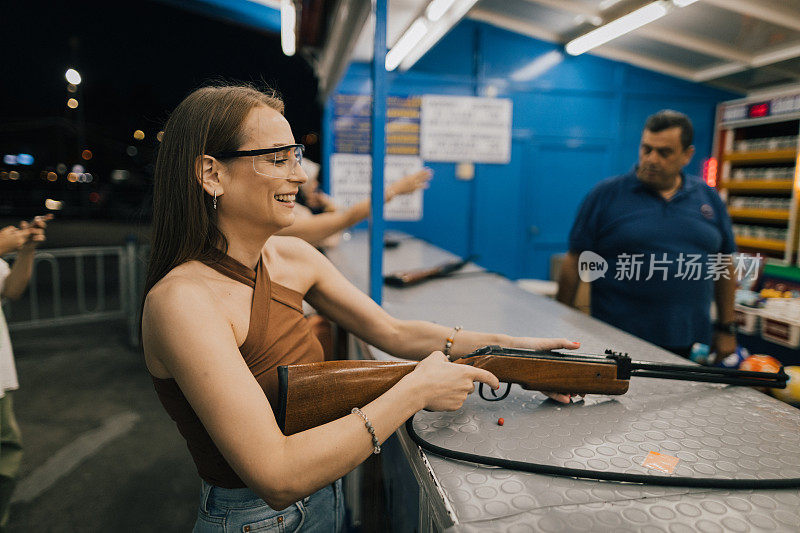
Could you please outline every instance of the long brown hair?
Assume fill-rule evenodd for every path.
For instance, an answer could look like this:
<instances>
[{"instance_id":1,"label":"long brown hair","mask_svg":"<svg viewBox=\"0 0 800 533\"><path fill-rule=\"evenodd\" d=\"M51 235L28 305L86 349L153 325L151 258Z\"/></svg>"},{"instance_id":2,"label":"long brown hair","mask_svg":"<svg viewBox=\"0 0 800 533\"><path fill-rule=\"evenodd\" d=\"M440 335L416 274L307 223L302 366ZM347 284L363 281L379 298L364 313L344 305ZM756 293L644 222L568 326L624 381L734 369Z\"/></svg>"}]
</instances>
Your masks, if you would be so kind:
<instances>
[{"instance_id":1,"label":"long brown hair","mask_svg":"<svg viewBox=\"0 0 800 533\"><path fill-rule=\"evenodd\" d=\"M203 87L190 93L171 114L166 124L154 171L153 225L150 258L148 264L144 295L165 275L175 267L187 261L210 259L218 248L227 251L227 241L218 226L217 216L210 196L206 194L196 173L196 159L205 154L239 149L243 141L240 137L243 124L249 112L255 107L264 105L283 113L283 100L273 91L260 91L249 85L220 85Z\"/></svg>"}]
</instances>

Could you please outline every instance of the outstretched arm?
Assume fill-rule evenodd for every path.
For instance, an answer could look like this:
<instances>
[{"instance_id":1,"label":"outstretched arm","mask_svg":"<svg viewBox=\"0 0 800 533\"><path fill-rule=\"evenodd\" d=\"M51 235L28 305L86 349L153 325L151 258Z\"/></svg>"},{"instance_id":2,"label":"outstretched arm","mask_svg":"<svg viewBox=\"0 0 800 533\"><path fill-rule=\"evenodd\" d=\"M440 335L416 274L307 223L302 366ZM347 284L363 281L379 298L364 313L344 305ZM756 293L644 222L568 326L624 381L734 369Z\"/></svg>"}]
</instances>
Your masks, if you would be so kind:
<instances>
[{"instance_id":1,"label":"outstretched arm","mask_svg":"<svg viewBox=\"0 0 800 533\"><path fill-rule=\"evenodd\" d=\"M565 257L562 263L558 283L558 291L556 297L558 301L571 307L574 307L574 303L580 282L578 266L578 256L572 252L568 252Z\"/></svg>"},{"instance_id":2,"label":"outstretched arm","mask_svg":"<svg viewBox=\"0 0 800 533\"><path fill-rule=\"evenodd\" d=\"M725 276L720 277L714 284L715 301L717 312L717 322L722 323L726 323L735 322L734 306L735 300L735 294L737 286L736 273L733 265L728 265L727 272ZM725 332L715 331L713 338L713 350L716 355L716 359L712 363L717 363L736 350L737 344L736 335Z\"/></svg>"},{"instance_id":3,"label":"outstretched arm","mask_svg":"<svg viewBox=\"0 0 800 533\"><path fill-rule=\"evenodd\" d=\"M453 338L450 354L455 357L467 354L482 346L490 345L541 350L565 349L577 349L580 343L561 338L514 337L503 334L485 333L463 330L455 334L453 328L425 321L396 319L390 315L365 294L352 285L321 253L306 245L300 252L306 254L305 261L316 263L317 279L305 298L315 309L368 343L390 354L407 359L418 360L437 350L443 350L448 337ZM569 395L550 395L558 401L569 401Z\"/></svg>"},{"instance_id":4,"label":"outstretched arm","mask_svg":"<svg viewBox=\"0 0 800 533\"><path fill-rule=\"evenodd\" d=\"M279 231L277 235L294 236L315 244L336 233L354 225L366 219L370 215L371 201L366 199L345 210L326 212L303 218L297 218L292 225ZM422 169L395 182L386 188L385 195L385 203L389 202L396 196L410 193L426 186L432 175L428 169Z\"/></svg>"},{"instance_id":5,"label":"outstretched arm","mask_svg":"<svg viewBox=\"0 0 800 533\"><path fill-rule=\"evenodd\" d=\"M45 241L45 229L48 221L53 218L51 214L34 218L30 223L22 222L18 231L24 236L24 242L19 248L13 266L2 287L2 297L14 300L19 298L24 292L31 278L36 247Z\"/></svg>"}]
</instances>

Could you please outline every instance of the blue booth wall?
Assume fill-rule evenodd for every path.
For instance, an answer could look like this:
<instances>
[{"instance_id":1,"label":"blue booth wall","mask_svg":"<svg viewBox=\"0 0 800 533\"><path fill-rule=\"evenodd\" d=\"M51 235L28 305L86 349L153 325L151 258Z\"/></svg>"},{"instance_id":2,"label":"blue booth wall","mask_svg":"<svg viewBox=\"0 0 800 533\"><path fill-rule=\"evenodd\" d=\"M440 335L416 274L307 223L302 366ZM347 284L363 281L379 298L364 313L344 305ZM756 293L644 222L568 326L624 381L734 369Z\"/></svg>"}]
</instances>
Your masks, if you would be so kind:
<instances>
[{"instance_id":1,"label":"blue booth wall","mask_svg":"<svg viewBox=\"0 0 800 533\"><path fill-rule=\"evenodd\" d=\"M409 71L388 73L389 95L398 96L437 94L510 98L513 103L513 119L511 161L507 165L475 164L475 178L469 182L456 179L454 163L425 162L434 172L434 178L424 196L423 219L416 222L387 222L387 228L402 230L464 257L475 254L478 264L511 278L549 278L550 256L566 251L568 234L579 204L594 184L607 177L627 172L636 163L641 132L646 116L668 107L685 113L694 121L696 154L686 172L700 174L703 161L710 156L716 103L741 96L587 54L576 57L563 54L559 46L496 28L484 23L466 20L459 24ZM352 64L336 91L341 94L369 94L371 85L369 65ZM324 118L323 151L327 170L332 147L332 104L329 100ZM514 81L514 74L541 57L540 62L552 66L530 81Z\"/></svg>"}]
</instances>

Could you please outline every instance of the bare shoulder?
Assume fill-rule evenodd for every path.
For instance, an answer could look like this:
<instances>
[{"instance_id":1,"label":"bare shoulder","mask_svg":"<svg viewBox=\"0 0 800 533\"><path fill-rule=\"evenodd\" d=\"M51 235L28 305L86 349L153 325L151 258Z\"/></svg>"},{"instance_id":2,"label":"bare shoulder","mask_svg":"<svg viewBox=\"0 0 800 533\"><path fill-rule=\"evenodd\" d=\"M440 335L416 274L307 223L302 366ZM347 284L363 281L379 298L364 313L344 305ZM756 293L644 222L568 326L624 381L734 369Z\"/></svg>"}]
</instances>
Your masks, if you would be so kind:
<instances>
[{"instance_id":1,"label":"bare shoulder","mask_svg":"<svg viewBox=\"0 0 800 533\"><path fill-rule=\"evenodd\" d=\"M265 250L268 254L272 254L284 260L306 260L321 255L319 251L306 241L298 237L274 235L268 240L265 246Z\"/></svg>"},{"instance_id":2,"label":"bare shoulder","mask_svg":"<svg viewBox=\"0 0 800 533\"><path fill-rule=\"evenodd\" d=\"M320 253L317 249L306 241L297 237L287 236L272 236L267 242L264 249L268 260L268 265L276 265L280 264L280 269L288 268L306 271L315 270L325 261L324 255Z\"/></svg>"},{"instance_id":3,"label":"bare shoulder","mask_svg":"<svg viewBox=\"0 0 800 533\"><path fill-rule=\"evenodd\" d=\"M189 262L173 269L153 286L147 294L144 302L142 320L142 332L145 338L151 335L171 335L199 323L225 321L218 299L204 279L209 276L207 267L197 262Z\"/></svg>"},{"instance_id":4,"label":"bare shoulder","mask_svg":"<svg viewBox=\"0 0 800 533\"><path fill-rule=\"evenodd\" d=\"M179 367L185 365L195 366L205 350L215 354L218 360L223 353L238 354L237 343L232 325L223 305L208 282L213 279L214 271L199 262L189 262L172 270L153 286L145 298L142 317L142 340L146 362L152 373L158 377L168 377ZM197 346L198 339L203 339Z\"/></svg>"},{"instance_id":5,"label":"bare shoulder","mask_svg":"<svg viewBox=\"0 0 800 533\"><path fill-rule=\"evenodd\" d=\"M315 283L325 269L326 259L316 248L300 238L287 236L272 236L267 242L264 249L270 275L274 281L305 294Z\"/></svg>"},{"instance_id":6,"label":"bare shoulder","mask_svg":"<svg viewBox=\"0 0 800 533\"><path fill-rule=\"evenodd\" d=\"M167 311L178 311L182 308L189 309L194 305L208 306L213 305L213 294L209 287L198 278L203 266L196 262L189 262L175 268L168 273L151 288L145 299L144 313L162 310Z\"/></svg>"}]
</instances>

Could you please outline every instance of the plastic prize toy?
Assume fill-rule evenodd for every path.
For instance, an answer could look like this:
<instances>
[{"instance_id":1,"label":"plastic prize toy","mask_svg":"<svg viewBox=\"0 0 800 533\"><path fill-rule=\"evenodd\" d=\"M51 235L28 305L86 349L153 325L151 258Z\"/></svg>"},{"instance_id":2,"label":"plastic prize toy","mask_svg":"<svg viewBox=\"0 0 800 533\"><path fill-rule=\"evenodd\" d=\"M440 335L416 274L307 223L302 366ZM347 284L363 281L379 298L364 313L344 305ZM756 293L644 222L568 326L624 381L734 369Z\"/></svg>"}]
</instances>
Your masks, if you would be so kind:
<instances>
[{"instance_id":1,"label":"plastic prize toy","mask_svg":"<svg viewBox=\"0 0 800 533\"><path fill-rule=\"evenodd\" d=\"M743 360L739 366L739 370L766 372L778 372L782 366L780 362L772 356L760 354L752 355Z\"/></svg>"},{"instance_id":2,"label":"plastic prize toy","mask_svg":"<svg viewBox=\"0 0 800 533\"><path fill-rule=\"evenodd\" d=\"M740 368L742 363L748 359L750 355L747 349L737 345L736 351L730 354L715 365L717 366L727 368ZM779 362L776 370L780 368Z\"/></svg>"},{"instance_id":3,"label":"plastic prize toy","mask_svg":"<svg viewBox=\"0 0 800 533\"><path fill-rule=\"evenodd\" d=\"M755 354L757 355L752 355L743 360L739 366L740 370L750 371L771 372L779 372L783 365L778 360L771 356L762 354ZM763 392L768 392L769 388L755 387Z\"/></svg>"},{"instance_id":4,"label":"plastic prize toy","mask_svg":"<svg viewBox=\"0 0 800 533\"><path fill-rule=\"evenodd\" d=\"M708 365L716 358L716 352L709 353L710 349L709 345L702 343L694 343L691 349L689 360L702 365ZM717 367L736 369L750 354L746 348L737 345L736 351L730 354L720 361L713 365Z\"/></svg>"}]
</instances>

